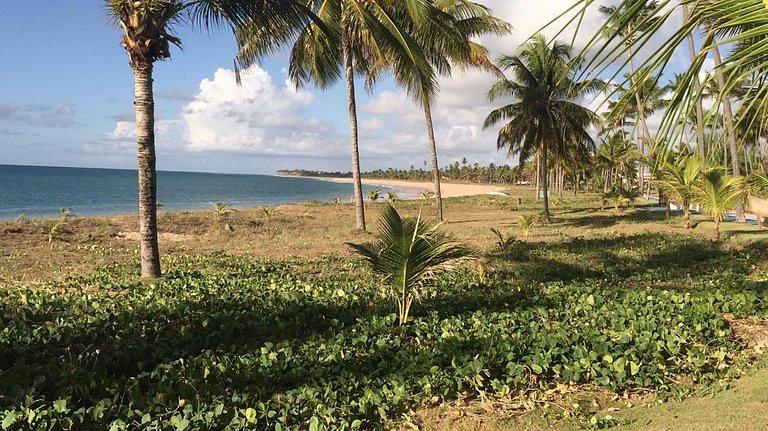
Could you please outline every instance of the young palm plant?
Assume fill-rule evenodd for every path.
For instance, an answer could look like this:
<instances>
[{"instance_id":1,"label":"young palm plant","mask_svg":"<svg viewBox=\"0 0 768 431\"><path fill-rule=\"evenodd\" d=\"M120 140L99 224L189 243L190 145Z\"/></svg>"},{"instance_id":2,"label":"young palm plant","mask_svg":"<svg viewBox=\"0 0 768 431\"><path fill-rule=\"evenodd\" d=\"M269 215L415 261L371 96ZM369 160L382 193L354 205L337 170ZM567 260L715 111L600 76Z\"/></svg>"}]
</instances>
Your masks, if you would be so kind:
<instances>
[{"instance_id":1,"label":"young palm plant","mask_svg":"<svg viewBox=\"0 0 768 431\"><path fill-rule=\"evenodd\" d=\"M697 184L702 166L703 162L697 155L687 155L674 162L666 162L662 168L660 178L656 182L656 186L667 196L678 201L682 207L684 212L684 220L683 225L685 229L690 229L690 206L696 195Z\"/></svg>"},{"instance_id":2,"label":"young palm plant","mask_svg":"<svg viewBox=\"0 0 768 431\"><path fill-rule=\"evenodd\" d=\"M702 205L705 213L713 219L715 226L713 234L713 240L720 240L721 235L720 228L720 223L730 211L734 210L740 203L742 198L742 185L743 177L730 176L726 175L723 168L718 167L710 169L701 174L701 178L696 187L693 201Z\"/></svg>"},{"instance_id":3,"label":"young palm plant","mask_svg":"<svg viewBox=\"0 0 768 431\"><path fill-rule=\"evenodd\" d=\"M306 8L299 0L291 0L280 2L261 0L105 0L106 9L114 25L123 31L122 46L126 51L134 75L135 109L137 132L140 248L141 274L142 278L156 278L161 276L157 229L157 198L156 159L154 125L153 66L156 61L171 58L170 45L181 46L181 40L172 34L173 24L188 23L205 27L220 25L224 28L237 27L249 22L262 30L262 35L280 35L286 38L290 29L297 27L307 19Z\"/></svg>"},{"instance_id":4,"label":"young palm plant","mask_svg":"<svg viewBox=\"0 0 768 431\"><path fill-rule=\"evenodd\" d=\"M214 218L216 222L220 223L227 220L229 216L235 212L230 203L218 202L211 202L210 204L213 212Z\"/></svg>"},{"instance_id":5,"label":"young palm plant","mask_svg":"<svg viewBox=\"0 0 768 431\"><path fill-rule=\"evenodd\" d=\"M521 215L518 219L518 226L522 229L524 234L524 238L528 239L531 229L536 223L539 217L535 214L528 214L526 215Z\"/></svg>"},{"instance_id":6,"label":"young palm plant","mask_svg":"<svg viewBox=\"0 0 768 431\"><path fill-rule=\"evenodd\" d=\"M417 218L408 217L402 218L395 208L388 204L384 208L380 221L380 230L376 235L376 241L372 243L357 244L347 243L351 248L370 263L374 272L383 275L397 303L399 326L407 323L412 304L419 296L420 288L431 280L437 273L448 269L458 262L469 258L470 254L467 248L439 229L441 225L422 220L420 213Z\"/></svg>"},{"instance_id":7,"label":"young palm plant","mask_svg":"<svg viewBox=\"0 0 768 431\"><path fill-rule=\"evenodd\" d=\"M630 199L627 197L620 194L614 194L604 199L615 208L613 209L618 212L621 206L625 204L629 205Z\"/></svg>"}]
</instances>

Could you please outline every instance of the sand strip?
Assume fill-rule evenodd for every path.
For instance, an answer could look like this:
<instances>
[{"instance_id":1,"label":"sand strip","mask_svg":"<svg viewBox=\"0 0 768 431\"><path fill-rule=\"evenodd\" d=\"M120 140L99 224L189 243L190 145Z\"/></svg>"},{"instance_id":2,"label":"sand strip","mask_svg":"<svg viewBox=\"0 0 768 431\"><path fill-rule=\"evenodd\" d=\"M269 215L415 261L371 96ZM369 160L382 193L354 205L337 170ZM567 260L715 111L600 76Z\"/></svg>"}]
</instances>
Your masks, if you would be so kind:
<instances>
[{"instance_id":1,"label":"sand strip","mask_svg":"<svg viewBox=\"0 0 768 431\"><path fill-rule=\"evenodd\" d=\"M430 182L418 182L402 180L378 179L362 179L361 181L364 186L364 190L377 188L388 189L394 189L401 199L417 198L420 197L420 192L424 190L434 191L434 185ZM498 185L493 185L445 183L441 183L442 195L444 198L498 193L504 191L504 186ZM353 178L342 178L310 177L316 179L340 183L353 183Z\"/></svg>"}]
</instances>

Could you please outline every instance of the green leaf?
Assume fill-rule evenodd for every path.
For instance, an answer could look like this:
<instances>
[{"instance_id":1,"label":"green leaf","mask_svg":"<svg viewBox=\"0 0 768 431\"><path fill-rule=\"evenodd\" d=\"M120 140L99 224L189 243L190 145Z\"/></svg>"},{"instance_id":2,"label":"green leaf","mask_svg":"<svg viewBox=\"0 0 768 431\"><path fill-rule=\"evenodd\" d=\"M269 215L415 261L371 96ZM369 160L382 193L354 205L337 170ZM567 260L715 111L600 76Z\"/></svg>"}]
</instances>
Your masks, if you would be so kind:
<instances>
[{"instance_id":1,"label":"green leaf","mask_svg":"<svg viewBox=\"0 0 768 431\"><path fill-rule=\"evenodd\" d=\"M531 368L533 372L537 374L541 374L543 372L543 368L540 365L536 364L531 364Z\"/></svg>"},{"instance_id":2,"label":"green leaf","mask_svg":"<svg viewBox=\"0 0 768 431\"><path fill-rule=\"evenodd\" d=\"M9 411L5 416L2 422L2 426L3 430L9 429L16 421L17 419L17 413L14 411Z\"/></svg>"},{"instance_id":3,"label":"green leaf","mask_svg":"<svg viewBox=\"0 0 768 431\"><path fill-rule=\"evenodd\" d=\"M621 357L621 358L616 359L613 364L613 368L617 373L625 371L626 363L627 362L625 358Z\"/></svg>"},{"instance_id":4,"label":"green leaf","mask_svg":"<svg viewBox=\"0 0 768 431\"><path fill-rule=\"evenodd\" d=\"M248 408L244 411L244 415L246 419L249 423L255 423L257 414L256 410L252 408Z\"/></svg>"},{"instance_id":5,"label":"green leaf","mask_svg":"<svg viewBox=\"0 0 768 431\"><path fill-rule=\"evenodd\" d=\"M53 404L54 410L58 413L67 413L71 410L67 408L67 400L65 399L59 399L53 402Z\"/></svg>"},{"instance_id":6,"label":"green leaf","mask_svg":"<svg viewBox=\"0 0 768 431\"><path fill-rule=\"evenodd\" d=\"M319 427L319 419L315 416L314 416L310 418L309 423L309 431L318 431Z\"/></svg>"},{"instance_id":7,"label":"green leaf","mask_svg":"<svg viewBox=\"0 0 768 431\"><path fill-rule=\"evenodd\" d=\"M630 368L630 373L633 377L635 375L639 372L640 366L640 365L632 361L629 362Z\"/></svg>"}]
</instances>

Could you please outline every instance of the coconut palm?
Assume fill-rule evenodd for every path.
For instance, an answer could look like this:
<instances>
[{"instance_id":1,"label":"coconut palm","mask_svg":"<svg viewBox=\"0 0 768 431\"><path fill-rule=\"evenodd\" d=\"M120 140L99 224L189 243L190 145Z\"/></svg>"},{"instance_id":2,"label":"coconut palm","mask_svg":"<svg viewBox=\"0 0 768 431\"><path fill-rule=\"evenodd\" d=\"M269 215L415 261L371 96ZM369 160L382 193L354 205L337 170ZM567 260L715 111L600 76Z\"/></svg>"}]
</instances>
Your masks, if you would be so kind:
<instances>
[{"instance_id":1,"label":"coconut palm","mask_svg":"<svg viewBox=\"0 0 768 431\"><path fill-rule=\"evenodd\" d=\"M488 8L477 3L466 0L443 0L435 2L435 8L431 9L432 18L419 23L413 31L427 55L430 64L436 73L448 77L452 75L452 62L462 67L472 67L484 69L496 74L501 74L489 58L487 49L471 39L488 34L504 35L510 31L510 25L494 16ZM395 78L399 85L405 88L415 101L420 104L424 112L430 150L433 181L435 185L435 195L436 217L439 221L443 220L443 207L440 183L440 173L433 122L432 107L436 96L437 86L429 80L430 76L422 76L418 70L395 70Z\"/></svg>"},{"instance_id":2,"label":"coconut palm","mask_svg":"<svg viewBox=\"0 0 768 431\"><path fill-rule=\"evenodd\" d=\"M420 22L432 7L430 0L317 0L309 3L317 3L312 21L304 26L291 50L289 75L298 88L312 82L323 90L329 88L344 75L347 92L355 208L356 212L356 228L364 231L366 227L363 196L361 183L355 77L363 75L385 63L390 64L394 70L417 70L426 82L434 82L434 74L419 43L408 30L416 27L414 22ZM261 33L244 31L240 33L239 38L247 48L240 51L238 58L245 64L249 64L274 47ZM376 80L371 80L368 85L373 85Z\"/></svg>"},{"instance_id":3,"label":"coconut palm","mask_svg":"<svg viewBox=\"0 0 768 431\"><path fill-rule=\"evenodd\" d=\"M632 42L637 39L639 33L647 32L652 28L656 19L653 15L658 5L656 1L638 0L626 0L615 6L600 6L599 10L607 19L605 30L609 38L621 37L627 47L628 62L630 74L628 78L629 82L634 84L635 78L635 67L633 57ZM643 99L643 91L634 91L634 98L638 121L642 135L638 144L639 151L643 154L643 140L650 145L652 138L646 120L647 115L646 111L647 101ZM643 171L642 164L638 181L639 188L643 190ZM646 84L644 79L639 79L640 88L644 88ZM627 11L635 11L631 18L627 20Z\"/></svg>"},{"instance_id":4,"label":"coconut palm","mask_svg":"<svg viewBox=\"0 0 768 431\"><path fill-rule=\"evenodd\" d=\"M181 40L171 33L173 25L184 22L205 27L221 25L225 28L242 25L249 21L268 33L283 34L306 19L306 13L299 1L233 0L105 0L106 9L113 23L123 31L122 45L126 52L134 75L136 124L137 135L141 276L145 278L158 278L161 274L157 233L157 197L156 160L154 128L153 66L155 61L171 58L170 45L181 46Z\"/></svg>"},{"instance_id":5,"label":"coconut palm","mask_svg":"<svg viewBox=\"0 0 768 431\"><path fill-rule=\"evenodd\" d=\"M604 169L604 193L613 192L618 191L614 188L617 180L620 188L631 187L637 174L636 163L641 157L638 150L633 145L621 129L602 138L597 153L597 163Z\"/></svg>"},{"instance_id":6,"label":"coconut palm","mask_svg":"<svg viewBox=\"0 0 768 431\"><path fill-rule=\"evenodd\" d=\"M678 201L684 212L684 220L683 225L685 229L690 229L690 206L695 197L699 179L699 176L703 163L702 159L695 155L686 155L673 162L668 162L663 165L660 174L660 178L656 182L656 186L667 196Z\"/></svg>"},{"instance_id":7,"label":"coconut palm","mask_svg":"<svg viewBox=\"0 0 768 431\"><path fill-rule=\"evenodd\" d=\"M703 128L699 126L704 124L704 114L702 101L700 99L694 102L694 111L693 113L695 121L694 129L696 134L696 147L700 158L704 164L707 159L706 145ZM696 51L694 37L693 33L689 33L686 38L689 55L692 63L696 61ZM683 19L687 21L690 15L689 8L686 2L681 2ZM701 93L701 82L697 75L693 80L693 89L695 93ZM667 89L673 92L676 86Z\"/></svg>"},{"instance_id":8,"label":"coconut palm","mask_svg":"<svg viewBox=\"0 0 768 431\"><path fill-rule=\"evenodd\" d=\"M519 227L523 230L524 237L526 240L529 236L531 228L537 223L538 217L536 214L525 214L518 217L517 223Z\"/></svg>"},{"instance_id":9,"label":"coconut palm","mask_svg":"<svg viewBox=\"0 0 768 431\"><path fill-rule=\"evenodd\" d=\"M230 215L236 212L230 203L220 202L210 202L210 203L214 217L214 219L218 222L226 221Z\"/></svg>"},{"instance_id":10,"label":"coconut palm","mask_svg":"<svg viewBox=\"0 0 768 431\"><path fill-rule=\"evenodd\" d=\"M420 297L419 291L422 286L430 281L435 274L450 268L453 264L470 256L468 249L440 230L440 224L433 224L423 220L420 214L417 218L407 217L403 219L393 206L386 204L380 220L380 230L376 235L376 241L372 243L356 244L347 243L350 247L370 263L374 272L383 275L397 303L399 323L401 326L407 323L412 302Z\"/></svg>"},{"instance_id":11,"label":"coconut palm","mask_svg":"<svg viewBox=\"0 0 768 431\"><path fill-rule=\"evenodd\" d=\"M742 202L742 187L743 177L726 175L724 169L720 167L712 168L701 174L701 177L694 190L694 197L693 202L701 204L705 213L713 219L715 226L713 234L713 240L719 240L721 235L720 230L720 223L728 213L734 210Z\"/></svg>"},{"instance_id":12,"label":"coconut palm","mask_svg":"<svg viewBox=\"0 0 768 431\"><path fill-rule=\"evenodd\" d=\"M636 50L648 43L651 36L680 9L685 8L686 19L672 33L655 45L653 50L642 63L644 72L635 74L634 85L650 72L661 73L672 61L678 48L690 39L691 34L701 29L706 29L690 66L683 74L674 91L669 108L665 112L660 131L670 144L668 151L675 150L672 146L684 131L685 123L680 121L693 114L705 92L697 90L697 80L703 70L705 61L710 55L714 56L718 66L712 74L704 78L700 88L704 89L714 82L717 88L715 103L699 122L708 123L707 117L712 118L729 109L731 94L753 76L763 76L768 68L768 60L764 48L764 40L768 33L768 28L765 24L766 9L764 4L756 0L684 0L680 1L666 0L655 2L643 0L621 0L617 8L624 12L615 18L623 23L649 16L653 17L651 28L634 40L624 39L627 45L624 49L603 49L604 42L595 37L584 48L585 52L596 52L586 73L601 73L631 49ZM734 157L738 150L734 144L727 119L724 123L727 152L731 153L731 169L735 174L740 172L738 157ZM756 97L752 98L758 112L768 112L768 88L749 88ZM576 0L569 10L584 14L591 0ZM723 46L729 47L727 58L721 58L720 52ZM657 5L650 13L646 13L643 7ZM605 25L599 34L605 34L610 25Z\"/></svg>"},{"instance_id":13,"label":"coconut palm","mask_svg":"<svg viewBox=\"0 0 768 431\"><path fill-rule=\"evenodd\" d=\"M512 69L514 80L503 79L496 82L489 91L488 96L491 101L509 97L513 102L491 112L484 121L484 128L488 128L502 121L507 121L498 132L497 149L507 148L509 156L518 155L521 163L526 162L533 154L538 154L540 178L543 194L543 222L550 219L548 195L548 162L551 151L554 156L564 154L568 145L589 143L595 145L586 129L598 119L594 112L574 102L576 98L599 88L596 82L578 82L573 79L574 70L568 62L572 47L556 40L550 46L542 35L536 35L518 51L517 55L501 57L498 63L503 70Z\"/></svg>"}]
</instances>

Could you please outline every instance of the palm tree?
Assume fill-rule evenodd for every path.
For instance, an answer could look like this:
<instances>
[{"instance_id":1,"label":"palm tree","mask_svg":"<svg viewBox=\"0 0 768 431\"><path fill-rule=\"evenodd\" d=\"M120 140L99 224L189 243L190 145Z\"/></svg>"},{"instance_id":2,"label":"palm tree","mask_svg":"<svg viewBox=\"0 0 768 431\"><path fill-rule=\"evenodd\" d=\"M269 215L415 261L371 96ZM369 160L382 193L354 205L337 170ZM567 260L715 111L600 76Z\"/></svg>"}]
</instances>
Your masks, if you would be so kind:
<instances>
[{"instance_id":1,"label":"palm tree","mask_svg":"<svg viewBox=\"0 0 768 431\"><path fill-rule=\"evenodd\" d=\"M622 38L627 48L628 61L630 73L628 81L634 85L635 68L633 58L632 45L638 34L649 31L653 26L656 19L652 16L658 5L656 1L640 0L624 0L617 6L600 6L599 10L607 19L606 31L611 38L618 36ZM634 96L637 112L637 116L643 136L639 141L638 145L640 152L644 154L643 149L643 139L650 145L652 138L647 124L645 111L646 103L643 99L643 93L635 91ZM644 170L641 165L638 186L641 191L643 190ZM627 16L629 11L635 12L628 20ZM646 84L642 80L641 85Z\"/></svg>"},{"instance_id":2,"label":"palm tree","mask_svg":"<svg viewBox=\"0 0 768 431\"><path fill-rule=\"evenodd\" d=\"M690 206L696 196L696 192L700 178L699 177L703 162L700 157L693 155L688 155L680 158L674 162L668 162L664 164L660 174L660 179L656 181L657 187L669 197L677 200L683 208L684 214L684 229L690 229Z\"/></svg>"},{"instance_id":3,"label":"palm tree","mask_svg":"<svg viewBox=\"0 0 768 431\"><path fill-rule=\"evenodd\" d=\"M542 35L537 35L521 47L517 55L500 57L499 64L502 69L512 69L515 76L514 80L504 79L497 81L488 92L489 100L493 101L503 97L513 99L512 103L492 111L485 120L484 128L490 127L501 121L508 121L498 132L497 149L507 148L510 156L518 155L521 163L538 153L540 177L543 193L543 222L550 219L548 196L548 161L551 149L555 156L565 153L565 147L574 143L595 145L586 129L597 120L594 112L574 102L577 97L600 88L595 81L577 82L573 80L574 68L568 63L572 47L556 40L550 46Z\"/></svg>"},{"instance_id":4,"label":"palm tree","mask_svg":"<svg viewBox=\"0 0 768 431\"><path fill-rule=\"evenodd\" d=\"M488 8L477 3L466 0L443 0L435 3L432 19L426 20L413 29L427 56L434 71L446 77L451 76L453 62L460 66L480 68L501 76L500 72L492 63L485 48L470 39L489 34L503 35L510 31L510 25L494 16ZM444 219L439 167L433 123L432 108L436 95L437 87L434 82L430 81L431 76L422 76L418 70L395 70L395 78L399 85L405 88L415 101L420 104L424 112L430 150L432 174L435 187L436 218L440 221Z\"/></svg>"},{"instance_id":5,"label":"palm tree","mask_svg":"<svg viewBox=\"0 0 768 431\"><path fill-rule=\"evenodd\" d=\"M407 323L411 306L414 300L419 297L419 289L437 273L447 269L453 264L470 256L468 249L440 230L440 224L431 224L421 218L402 218L393 206L386 204L380 220L380 230L376 235L376 242L360 244L347 244L371 264L373 271L384 276L397 303L399 322L401 326Z\"/></svg>"},{"instance_id":6,"label":"palm tree","mask_svg":"<svg viewBox=\"0 0 768 431\"><path fill-rule=\"evenodd\" d=\"M608 193L609 191L616 192L614 184L618 180L622 189L626 183L630 188L637 174L636 163L641 157L640 153L627 138L623 130L619 130L601 139L601 143L597 152L597 161L598 165L603 167L605 180L603 193Z\"/></svg>"},{"instance_id":7,"label":"palm tree","mask_svg":"<svg viewBox=\"0 0 768 431\"><path fill-rule=\"evenodd\" d=\"M230 203L220 202L210 202L215 220L218 222L226 221L230 215L236 212Z\"/></svg>"},{"instance_id":8,"label":"palm tree","mask_svg":"<svg viewBox=\"0 0 768 431\"><path fill-rule=\"evenodd\" d=\"M433 72L419 43L409 31L429 13L431 2L426 0L410 0L406 2L399 0L318 0L312 21L305 25L293 46L290 59L289 74L298 88L311 82L323 89L329 88L344 75L347 92L355 208L356 212L356 229L366 230L363 195L361 183L355 77L363 75L385 63L391 64L395 70L417 70L424 80L434 82ZM248 40L248 50L240 50L239 59L248 64L273 47L264 41L260 32L250 33L241 33L241 39ZM369 90L376 80L369 80Z\"/></svg>"},{"instance_id":9,"label":"palm tree","mask_svg":"<svg viewBox=\"0 0 768 431\"><path fill-rule=\"evenodd\" d=\"M697 99L694 104L695 123L696 141L698 154L703 163L706 163L707 157L706 145L703 127L698 127L704 124L704 113L701 99ZM692 63L696 61L696 51L693 34L689 33L686 38L689 55ZM701 93L701 83L697 75L693 80L693 89L696 94ZM688 20L690 15L688 4L682 1L682 13L684 20ZM673 91L677 86L668 88Z\"/></svg>"},{"instance_id":10,"label":"palm tree","mask_svg":"<svg viewBox=\"0 0 768 431\"><path fill-rule=\"evenodd\" d=\"M703 70L705 61L710 55L714 56L717 66L714 73L704 79L700 88L706 88L712 84L716 84L715 104L704 117L703 122L717 116L720 110L727 111L730 107L730 95L752 77L763 76L768 68L768 57L765 53L763 41L768 34L768 29L765 25L765 5L755 0L711 0L674 2L665 0L649 13L642 7L657 3L643 0L621 0L616 9L625 12L615 18L623 23L643 19L651 24L651 28L640 37L633 40L624 39L628 47L622 51L600 48L604 43L596 37L584 48L585 52L597 49L587 73L598 73L616 61L624 52L646 45L651 35L673 16L676 7L685 7L684 13L686 18L677 30L662 40L642 63L644 70L660 73L671 63L677 49L687 41L694 32L701 28L707 29L701 38L701 46L675 89L660 129L670 144L668 151L675 150L672 146L685 123L679 120L689 116L704 96L704 92L697 89L697 80ZM737 155L738 149L731 138L734 134L726 130L726 151L731 153L731 170L735 173L740 173L740 164ZM757 110L761 112L768 112L768 88L751 88ZM582 14L593 0L576 0L569 10ZM720 58L720 46L729 46L728 58ZM604 34L612 27L606 24L600 31ZM642 79L642 74L635 74L635 84ZM725 130L731 128L727 119L724 123ZM707 154L708 161L713 154Z\"/></svg>"},{"instance_id":11,"label":"palm tree","mask_svg":"<svg viewBox=\"0 0 768 431\"><path fill-rule=\"evenodd\" d=\"M701 178L695 189L693 201L702 205L706 214L713 218L715 226L713 234L713 240L720 240L720 223L730 211L734 210L742 202L742 187L743 177L737 176L727 176L723 168L718 167L712 168L701 174Z\"/></svg>"},{"instance_id":12,"label":"palm tree","mask_svg":"<svg viewBox=\"0 0 768 431\"><path fill-rule=\"evenodd\" d=\"M220 25L226 27L244 25L248 20L263 29L282 29L283 33L307 18L301 4L293 1L279 2L259 0L105 0L107 11L113 23L123 31L122 46L126 51L134 76L138 164L139 216L141 274L142 278L156 278L161 276L157 229L157 197L156 160L154 128L153 63L171 57L170 45L181 46L181 40L171 33L173 25L183 21L203 26Z\"/></svg>"}]
</instances>

